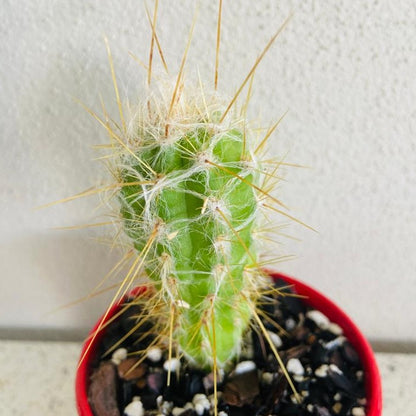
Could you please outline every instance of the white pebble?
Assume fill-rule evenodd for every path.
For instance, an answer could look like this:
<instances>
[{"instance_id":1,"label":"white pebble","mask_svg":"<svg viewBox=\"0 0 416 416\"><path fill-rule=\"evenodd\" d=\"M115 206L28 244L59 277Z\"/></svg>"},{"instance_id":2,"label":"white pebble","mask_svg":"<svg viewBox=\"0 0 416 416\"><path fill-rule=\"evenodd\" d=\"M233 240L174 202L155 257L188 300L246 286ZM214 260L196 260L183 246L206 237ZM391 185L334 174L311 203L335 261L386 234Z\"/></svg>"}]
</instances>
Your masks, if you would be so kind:
<instances>
[{"instance_id":1,"label":"white pebble","mask_svg":"<svg viewBox=\"0 0 416 416\"><path fill-rule=\"evenodd\" d=\"M268 384L268 385L272 383L274 378L274 374L269 372L265 372L261 374L261 379L264 384Z\"/></svg>"},{"instance_id":2,"label":"white pebble","mask_svg":"<svg viewBox=\"0 0 416 416\"><path fill-rule=\"evenodd\" d=\"M204 414L205 410L204 406L200 403L197 403L195 406L195 412L200 416L202 416Z\"/></svg>"},{"instance_id":3,"label":"white pebble","mask_svg":"<svg viewBox=\"0 0 416 416\"><path fill-rule=\"evenodd\" d=\"M354 407L351 412L352 415L355 416L365 416L365 412L363 408L361 407Z\"/></svg>"},{"instance_id":4,"label":"white pebble","mask_svg":"<svg viewBox=\"0 0 416 416\"><path fill-rule=\"evenodd\" d=\"M194 405L195 404L198 402L207 400L207 396L206 395L202 393L197 393L199 394L195 394L192 401Z\"/></svg>"},{"instance_id":5,"label":"white pebble","mask_svg":"<svg viewBox=\"0 0 416 416\"><path fill-rule=\"evenodd\" d=\"M197 394L193 397L193 404L196 406L198 404L202 405L205 409L209 409L210 407L210 402L206 395L201 393Z\"/></svg>"},{"instance_id":6,"label":"white pebble","mask_svg":"<svg viewBox=\"0 0 416 416\"><path fill-rule=\"evenodd\" d=\"M170 413L173 407L173 402L170 402L164 401L161 406L161 412L165 415Z\"/></svg>"},{"instance_id":7,"label":"white pebble","mask_svg":"<svg viewBox=\"0 0 416 416\"><path fill-rule=\"evenodd\" d=\"M272 343L273 343L276 348L280 348L281 347L283 343L279 335L273 332L269 331L268 330L268 334Z\"/></svg>"},{"instance_id":8,"label":"white pebble","mask_svg":"<svg viewBox=\"0 0 416 416\"><path fill-rule=\"evenodd\" d=\"M256 369L256 364L252 361L243 361L239 363L238 363L235 368L234 371L235 374L241 374L249 372Z\"/></svg>"},{"instance_id":9,"label":"white pebble","mask_svg":"<svg viewBox=\"0 0 416 416\"><path fill-rule=\"evenodd\" d=\"M158 362L161 360L162 356L162 351L160 348L156 347L152 347L148 349L147 353L147 357L150 361L154 362Z\"/></svg>"},{"instance_id":10,"label":"white pebble","mask_svg":"<svg viewBox=\"0 0 416 416\"><path fill-rule=\"evenodd\" d=\"M142 402L140 401L140 397L135 397L134 396L132 402L127 405L124 410L124 415L129 416L144 416L144 410Z\"/></svg>"},{"instance_id":11,"label":"white pebble","mask_svg":"<svg viewBox=\"0 0 416 416\"><path fill-rule=\"evenodd\" d=\"M127 349L123 348L120 348L116 350L113 352L111 360L115 365L119 365L122 361L126 359L127 355Z\"/></svg>"},{"instance_id":12,"label":"white pebble","mask_svg":"<svg viewBox=\"0 0 416 416\"><path fill-rule=\"evenodd\" d=\"M172 416L178 416L186 410L183 408L178 407L174 407L172 410Z\"/></svg>"},{"instance_id":13,"label":"white pebble","mask_svg":"<svg viewBox=\"0 0 416 416\"><path fill-rule=\"evenodd\" d=\"M289 396L291 397L290 398L293 404L298 404L303 402L303 397L298 395L293 394Z\"/></svg>"},{"instance_id":14,"label":"white pebble","mask_svg":"<svg viewBox=\"0 0 416 416\"><path fill-rule=\"evenodd\" d=\"M344 373L339 369L339 367L334 364L330 364L329 367L329 369L336 373L337 373L341 375Z\"/></svg>"},{"instance_id":15,"label":"white pebble","mask_svg":"<svg viewBox=\"0 0 416 416\"><path fill-rule=\"evenodd\" d=\"M307 410L310 414L311 413L314 411L314 406L312 404L308 404L307 406Z\"/></svg>"},{"instance_id":16,"label":"white pebble","mask_svg":"<svg viewBox=\"0 0 416 416\"><path fill-rule=\"evenodd\" d=\"M209 410L211 406L210 402L206 395L199 393L201 394L196 394L193 398L194 409L196 413L200 416L204 415L205 410Z\"/></svg>"},{"instance_id":17,"label":"white pebble","mask_svg":"<svg viewBox=\"0 0 416 416\"><path fill-rule=\"evenodd\" d=\"M286 330L290 331L293 330L296 326L297 325L295 320L291 318L290 318L286 320L285 325Z\"/></svg>"},{"instance_id":18,"label":"white pebble","mask_svg":"<svg viewBox=\"0 0 416 416\"><path fill-rule=\"evenodd\" d=\"M180 366L180 360L176 358L173 358L169 360L164 361L163 368L167 371L175 372L175 371L179 370Z\"/></svg>"},{"instance_id":19,"label":"white pebble","mask_svg":"<svg viewBox=\"0 0 416 416\"><path fill-rule=\"evenodd\" d=\"M322 329L326 329L329 327L330 323L329 319L322 313L320 311L316 310L311 310L306 313L306 316L313 321L314 321L317 326Z\"/></svg>"},{"instance_id":20,"label":"white pebble","mask_svg":"<svg viewBox=\"0 0 416 416\"><path fill-rule=\"evenodd\" d=\"M339 401L341 400L342 396L338 391L334 396L334 401L338 402Z\"/></svg>"},{"instance_id":21,"label":"white pebble","mask_svg":"<svg viewBox=\"0 0 416 416\"><path fill-rule=\"evenodd\" d=\"M228 416L228 414L226 412L222 411L220 411L218 415L219 416Z\"/></svg>"},{"instance_id":22,"label":"white pebble","mask_svg":"<svg viewBox=\"0 0 416 416\"><path fill-rule=\"evenodd\" d=\"M338 336L338 337L332 340L325 344L325 348L329 350L331 350L343 345L346 339L344 336Z\"/></svg>"},{"instance_id":23,"label":"white pebble","mask_svg":"<svg viewBox=\"0 0 416 416\"><path fill-rule=\"evenodd\" d=\"M299 359L295 358L291 358L287 363L286 367L288 372L295 375L300 376L304 375L304 368Z\"/></svg>"},{"instance_id":24,"label":"white pebble","mask_svg":"<svg viewBox=\"0 0 416 416\"><path fill-rule=\"evenodd\" d=\"M339 336L343 334L343 330L338 324L331 322L330 323L328 327L328 330L334 334Z\"/></svg>"},{"instance_id":25,"label":"white pebble","mask_svg":"<svg viewBox=\"0 0 416 416\"><path fill-rule=\"evenodd\" d=\"M327 364L323 364L315 370L314 374L318 377L322 378L327 376L328 372L328 370L329 366Z\"/></svg>"}]
</instances>

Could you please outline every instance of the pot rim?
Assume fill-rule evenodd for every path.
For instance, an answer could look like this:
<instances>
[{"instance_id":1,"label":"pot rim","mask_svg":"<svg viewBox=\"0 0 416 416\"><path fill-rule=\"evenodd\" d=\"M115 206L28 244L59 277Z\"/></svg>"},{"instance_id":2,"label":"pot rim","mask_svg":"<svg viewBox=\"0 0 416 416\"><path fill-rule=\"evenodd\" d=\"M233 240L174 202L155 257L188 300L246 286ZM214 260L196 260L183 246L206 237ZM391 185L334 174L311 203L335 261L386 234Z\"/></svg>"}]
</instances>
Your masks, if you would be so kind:
<instances>
[{"instance_id":1,"label":"pot rim","mask_svg":"<svg viewBox=\"0 0 416 416\"><path fill-rule=\"evenodd\" d=\"M381 416L382 412L382 390L381 379L375 356L369 343L359 329L346 313L340 309L337 305L317 290L306 284L290 276L272 270L266 269L267 274L274 279L282 279L288 283L300 295L305 296L304 302L311 307L320 311L326 315L331 321L339 325L343 330L346 337L356 350L362 362L365 374L365 385L367 405L367 411L366 416ZM84 342L80 357L85 357L79 363L75 381L76 403L79 416L94 416L91 408L89 404L87 395L90 372L90 365L96 352L99 343L105 331L101 331L96 336L90 347L88 339ZM109 320L116 312L128 295L126 295L113 305L111 309L104 315L100 318L91 331L89 335L93 334L101 325ZM145 291L145 287L137 287L131 291L129 295L137 296L141 294Z\"/></svg>"}]
</instances>

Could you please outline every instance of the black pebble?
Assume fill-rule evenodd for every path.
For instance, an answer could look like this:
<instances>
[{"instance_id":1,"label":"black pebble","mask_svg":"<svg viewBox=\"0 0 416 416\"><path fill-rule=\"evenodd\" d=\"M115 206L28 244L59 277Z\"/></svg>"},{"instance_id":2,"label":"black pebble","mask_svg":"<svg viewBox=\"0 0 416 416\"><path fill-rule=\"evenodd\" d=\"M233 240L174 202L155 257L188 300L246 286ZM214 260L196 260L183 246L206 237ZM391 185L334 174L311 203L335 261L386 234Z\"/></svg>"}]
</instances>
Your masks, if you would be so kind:
<instances>
[{"instance_id":1,"label":"black pebble","mask_svg":"<svg viewBox=\"0 0 416 416\"><path fill-rule=\"evenodd\" d=\"M129 382L125 381L127 382L122 383L122 391L123 403L126 404L130 403L132 400L133 396L135 396L137 391L137 388L134 382Z\"/></svg>"},{"instance_id":2,"label":"black pebble","mask_svg":"<svg viewBox=\"0 0 416 416\"><path fill-rule=\"evenodd\" d=\"M197 414L191 409L188 409L183 412L179 414L181 415L178 416L193 416Z\"/></svg>"},{"instance_id":3,"label":"black pebble","mask_svg":"<svg viewBox=\"0 0 416 416\"><path fill-rule=\"evenodd\" d=\"M333 350L329 355L329 361L331 364L335 364L340 370L343 370L345 367L345 361L341 352L338 347L337 349Z\"/></svg>"},{"instance_id":4,"label":"black pebble","mask_svg":"<svg viewBox=\"0 0 416 416\"><path fill-rule=\"evenodd\" d=\"M327 342L334 340L336 337L337 339L337 335L332 332L328 330L322 330L321 332L320 330L319 338Z\"/></svg>"},{"instance_id":5,"label":"black pebble","mask_svg":"<svg viewBox=\"0 0 416 416\"><path fill-rule=\"evenodd\" d=\"M349 342L344 342L343 346L341 351L346 361L356 366L360 364L360 362L358 354Z\"/></svg>"},{"instance_id":6,"label":"black pebble","mask_svg":"<svg viewBox=\"0 0 416 416\"><path fill-rule=\"evenodd\" d=\"M195 372L185 374L183 382L184 388L184 393L187 399L191 401L194 395L198 393L204 393L204 388L202 379L205 374L196 370Z\"/></svg>"},{"instance_id":7,"label":"black pebble","mask_svg":"<svg viewBox=\"0 0 416 416\"><path fill-rule=\"evenodd\" d=\"M253 416L253 410L251 407L247 406L239 407L233 406L229 406L226 412L228 415L229 416Z\"/></svg>"},{"instance_id":8,"label":"black pebble","mask_svg":"<svg viewBox=\"0 0 416 416\"><path fill-rule=\"evenodd\" d=\"M314 370L320 366L321 365L327 363L327 356L328 352L323 345L319 342L315 342L311 347L310 352L310 357L309 355L311 365Z\"/></svg>"},{"instance_id":9,"label":"black pebble","mask_svg":"<svg viewBox=\"0 0 416 416\"><path fill-rule=\"evenodd\" d=\"M278 414L280 416L296 416L301 415L303 414L302 410L300 410L298 405L291 403L284 403L280 406Z\"/></svg>"},{"instance_id":10,"label":"black pebble","mask_svg":"<svg viewBox=\"0 0 416 416\"><path fill-rule=\"evenodd\" d=\"M255 331L253 331L252 334L252 342L253 346L254 354L253 360L257 363L257 367L259 368L263 368L267 365L268 361L267 360L267 356L268 346L265 341L264 338Z\"/></svg>"},{"instance_id":11,"label":"black pebble","mask_svg":"<svg viewBox=\"0 0 416 416\"><path fill-rule=\"evenodd\" d=\"M309 391L309 395L306 399L307 403L315 404L328 407L332 404L334 392L334 388L332 384L328 381L328 377L323 378L318 378L315 380L311 381Z\"/></svg>"},{"instance_id":12,"label":"black pebble","mask_svg":"<svg viewBox=\"0 0 416 416\"><path fill-rule=\"evenodd\" d=\"M143 406L146 410L150 410L155 408L157 407L157 403L156 400L158 396L158 394L155 394L150 392L148 393L140 393L139 395L143 404Z\"/></svg>"},{"instance_id":13,"label":"black pebble","mask_svg":"<svg viewBox=\"0 0 416 416\"><path fill-rule=\"evenodd\" d=\"M319 330L319 329L316 323L311 319L307 317L306 317L303 324L306 327L312 332L315 332Z\"/></svg>"},{"instance_id":14,"label":"black pebble","mask_svg":"<svg viewBox=\"0 0 416 416\"><path fill-rule=\"evenodd\" d=\"M300 299L300 298L288 295L289 296L284 296L281 300L281 302L283 306L289 313L295 317L297 317L302 314L305 314L306 310L306 309L303 303Z\"/></svg>"},{"instance_id":15,"label":"black pebble","mask_svg":"<svg viewBox=\"0 0 416 416\"><path fill-rule=\"evenodd\" d=\"M185 382L184 378L178 379L175 373L171 373L170 386L164 386L163 394L164 400L174 402L177 407L183 407L186 403L188 401L184 394L185 390Z\"/></svg>"}]
</instances>

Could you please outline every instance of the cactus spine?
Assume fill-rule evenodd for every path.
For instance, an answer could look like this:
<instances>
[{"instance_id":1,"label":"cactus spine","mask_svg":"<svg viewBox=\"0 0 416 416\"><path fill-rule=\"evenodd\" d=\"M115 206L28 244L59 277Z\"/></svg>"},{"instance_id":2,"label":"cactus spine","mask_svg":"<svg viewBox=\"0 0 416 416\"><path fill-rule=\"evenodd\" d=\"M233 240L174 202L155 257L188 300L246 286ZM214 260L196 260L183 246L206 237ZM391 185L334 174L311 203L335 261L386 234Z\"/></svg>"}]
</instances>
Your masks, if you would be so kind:
<instances>
[{"instance_id":1,"label":"cactus spine","mask_svg":"<svg viewBox=\"0 0 416 416\"><path fill-rule=\"evenodd\" d=\"M181 351L190 361L204 368L215 366L223 367L238 353L243 335L251 319L261 273L257 268L257 253L253 233L258 221L258 208L261 197L259 167L254 155L249 129L244 119L232 119L229 115L223 121L224 109L215 95L209 101L202 93L190 94L184 89L172 108L166 96L152 96L138 111L131 124L116 167L117 181L121 184L118 197L124 230L141 256L147 274L159 291L168 311L174 314L173 336Z\"/></svg>"}]
</instances>

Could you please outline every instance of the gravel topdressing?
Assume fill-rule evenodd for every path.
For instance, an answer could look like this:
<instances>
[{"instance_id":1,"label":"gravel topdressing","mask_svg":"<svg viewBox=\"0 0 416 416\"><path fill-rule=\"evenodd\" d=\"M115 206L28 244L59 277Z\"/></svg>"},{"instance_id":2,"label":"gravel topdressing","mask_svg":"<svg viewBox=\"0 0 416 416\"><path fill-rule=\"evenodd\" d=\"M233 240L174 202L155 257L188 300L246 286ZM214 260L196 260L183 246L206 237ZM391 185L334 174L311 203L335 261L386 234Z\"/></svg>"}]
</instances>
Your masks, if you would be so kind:
<instances>
[{"instance_id":1,"label":"gravel topdressing","mask_svg":"<svg viewBox=\"0 0 416 416\"><path fill-rule=\"evenodd\" d=\"M278 298L268 298L261 308L278 325L274 325L268 320L262 320L270 339L277 349L294 383L298 396L291 389L267 341L260 331L249 330L241 354L233 369L227 374L218 374L218 416L266 416L317 415L364 416L366 406L363 369L356 351L342 334L342 329L319 311L308 308L301 299L293 296L282 296ZM130 308L106 329L101 348L94 363L89 392L89 399L96 416L154 416L158 415L175 416L205 416L214 415L215 405L214 401L213 374L191 368L181 359L173 358L168 361L168 351L153 346L147 353L146 359L134 368L139 358L134 352L145 349L154 336L150 335L138 342L140 335L151 329L151 325L141 327L140 333L126 339L112 355L100 360L101 355L134 326L134 316L139 314L138 305ZM277 281L275 286L282 287L287 283ZM167 375L170 370L170 385L167 387Z\"/></svg>"}]
</instances>

